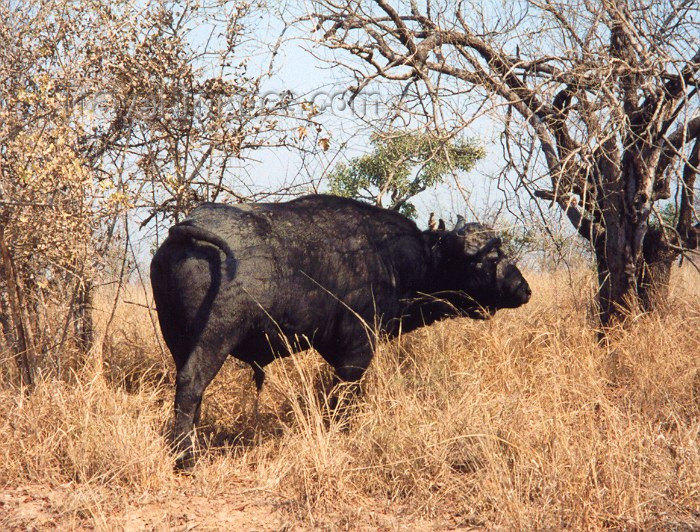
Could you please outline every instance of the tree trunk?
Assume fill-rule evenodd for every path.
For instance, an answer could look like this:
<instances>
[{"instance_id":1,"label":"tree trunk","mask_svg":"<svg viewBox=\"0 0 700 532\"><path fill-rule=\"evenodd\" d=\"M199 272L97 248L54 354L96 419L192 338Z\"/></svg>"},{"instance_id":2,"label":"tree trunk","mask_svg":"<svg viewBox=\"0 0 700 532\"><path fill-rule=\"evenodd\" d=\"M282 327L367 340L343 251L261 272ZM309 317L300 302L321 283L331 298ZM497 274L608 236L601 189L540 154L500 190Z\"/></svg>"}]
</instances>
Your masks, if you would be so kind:
<instances>
[{"instance_id":1,"label":"tree trunk","mask_svg":"<svg viewBox=\"0 0 700 532\"><path fill-rule=\"evenodd\" d=\"M14 335L11 322L11 316L7 309L10 308L8 297L4 287L0 286L0 334L2 334L2 343L0 343L0 347L9 351L15 352L15 345L16 341ZM4 270L4 268L0 268L0 270Z\"/></svg>"},{"instance_id":2,"label":"tree trunk","mask_svg":"<svg viewBox=\"0 0 700 532\"><path fill-rule=\"evenodd\" d=\"M602 326L607 327L614 325L617 321L621 321L633 311L636 305L637 296L634 283L630 278L630 267L634 268L634 264L630 262L629 254L625 252L625 245L624 240L610 237L610 233L606 231L607 240L596 248L596 261L599 289L598 293L599 313L599 319Z\"/></svg>"},{"instance_id":3,"label":"tree trunk","mask_svg":"<svg viewBox=\"0 0 700 532\"><path fill-rule=\"evenodd\" d=\"M0 264L2 272L7 284L7 293L15 334L16 343L14 353L20 375L21 385L32 386L32 369L29 359L29 352L32 346L31 335L26 326L23 314L23 300L11 255L4 239L4 225L0 224Z\"/></svg>"},{"instance_id":4,"label":"tree trunk","mask_svg":"<svg viewBox=\"0 0 700 532\"><path fill-rule=\"evenodd\" d=\"M598 298L600 324L606 328L641 310L646 312L662 309L668 299L672 264L679 254L665 242L662 230L655 228L650 228L644 237L642 257L635 261L631 254L624 251L631 249L631 243L623 237L624 231L612 232L608 229L603 241L595 247L599 288Z\"/></svg>"},{"instance_id":5,"label":"tree trunk","mask_svg":"<svg viewBox=\"0 0 700 532\"><path fill-rule=\"evenodd\" d=\"M92 316L92 304L93 296L92 283L89 281L85 281L78 284L76 302L74 313L75 333L81 348L86 354L92 346L94 331Z\"/></svg>"},{"instance_id":6,"label":"tree trunk","mask_svg":"<svg viewBox=\"0 0 700 532\"><path fill-rule=\"evenodd\" d=\"M664 237L663 230L656 228L650 228L645 237L643 251L643 261L638 272L637 287L641 308L645 311L661 310L667 302L669 291L672 264L678 256L678 252L670 248Z\"/></svg>"},{"instance_id":7,"label":"tree trunk","mask_svg":"<svg viewBox=\"0 0 700 532\"><path fill-rule=\"evenodd\" d=\"M662 230L649 226L649 217L652 211L654 174L648 160L644 156L642 147L636 142L627 146L621 155L615 144L602 148L597 162L598 182L596 203L600 211L601 230L592 239L596 255L599 287L600 322L603 327L608 327L638 313L660 307L667 295L671 266L674 256ZM621 161L619 166L611 163L617 160Z\"/></svg>"}]
</instances>

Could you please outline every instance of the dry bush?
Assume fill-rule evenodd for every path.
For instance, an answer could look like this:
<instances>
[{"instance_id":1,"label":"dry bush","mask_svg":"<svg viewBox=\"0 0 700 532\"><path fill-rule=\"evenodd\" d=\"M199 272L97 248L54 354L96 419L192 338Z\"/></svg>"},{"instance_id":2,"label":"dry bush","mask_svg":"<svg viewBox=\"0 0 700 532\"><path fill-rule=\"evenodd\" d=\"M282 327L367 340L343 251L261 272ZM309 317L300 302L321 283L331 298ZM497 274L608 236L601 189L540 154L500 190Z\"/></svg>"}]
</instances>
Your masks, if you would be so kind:
<instances>
[{"instance_id":1,"label":"dry bush","mask_svg":"<svg viewBox=\"0 0 700 532\"><path fill-rule=\"evenodd\" d=\"M146 488L157 487L163 473L169 471L172 463L162 451L165 447L161 427L167 416L167 407L155 390L145 386L135 394L127 394L122 391L108 388L100 375L88 376L79 375L73 384L52 379L40 381L31 396L24 398L19 394L2 393L3 411L7 414L4 429L2 481L7 483L23 479L34 481L73 481L80 484L135 486Z\"/></svg>"},{"instance_id":2,"label":"dry bush","mask_svg":"<svg viewBox=\"0 0 700 532\"><path fill-rule=\"evenodd\" d=\"M101 339L100 352L105 376L109 382L123 387L129 391L136 391L147 381L154 386L161 384L174 384L174 369L171 362L171 358L161 337L156 314L150 307L153 303L150 291L139 285L132 284L121 287L117 296L115 286L104 287L96 293L94 319L97 336Z\"/></svg>"},{"instance_id":3,"label":"dry bush","mask_svg":"<svg viewBox=\"0 0 700 532\"><path fill-rule=\"evenodd\" d=\"M587 273L571 279L550 274L531 275L535 299L523 309L499 312L492 321L450 320L382 344L362 386L363 390L340 415L328 411L324 392L331 380L328 368L316 353L303 353L271 365L256 413L256 397L250 369L231 360L206 392L198 463L187 477L174 473L163 435L172 415L172 365L161 357L146 308L121 304L104 343L104 366L76 375L74 384L44 379L29 398L6 386L0 396L6 419L2 425L0 478L5 485L73 482L75 497L65 511L102 528L110 514L118 515L137 494L178 493L214 498L243 483L261 497L274 494L287 501L283 509L298 527L340 529L422 527L430 529L459 526L510 529L694 529L700 526L700 401L700 285L697 273L685 268L676 272L670 309L666 313L633 316L626 329L611 332L606 341L598 341L588 312L592 283Z\"/></svg>"}]
</instances>

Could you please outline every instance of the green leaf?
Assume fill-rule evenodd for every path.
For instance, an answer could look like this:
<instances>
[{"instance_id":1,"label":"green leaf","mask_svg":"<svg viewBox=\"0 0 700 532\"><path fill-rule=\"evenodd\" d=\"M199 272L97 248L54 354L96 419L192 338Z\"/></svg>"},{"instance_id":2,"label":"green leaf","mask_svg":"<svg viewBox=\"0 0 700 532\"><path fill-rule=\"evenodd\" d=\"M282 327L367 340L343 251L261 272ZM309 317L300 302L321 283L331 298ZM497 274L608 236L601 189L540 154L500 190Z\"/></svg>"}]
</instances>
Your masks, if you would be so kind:
<instances>
[{"instance_id":1,"label":"green leaf","mask_svg":"<svg viewBox=\"0 0 700 532\"><path fill-rule=\"evenodd\" d=\"M328 177L331 194L359 199L382 205L390 209L397 210L413 218L416 214L416 208L407 201L422 191L442 184L454 170L465 172L471 170L477 162L485 156L485 151L475 139L440 139L428 133L420 132L399 133L392 132L373 136L371 140L373 148L371 153L354 158L347 164L340 163Z\"/></svg>"}]
</instances>

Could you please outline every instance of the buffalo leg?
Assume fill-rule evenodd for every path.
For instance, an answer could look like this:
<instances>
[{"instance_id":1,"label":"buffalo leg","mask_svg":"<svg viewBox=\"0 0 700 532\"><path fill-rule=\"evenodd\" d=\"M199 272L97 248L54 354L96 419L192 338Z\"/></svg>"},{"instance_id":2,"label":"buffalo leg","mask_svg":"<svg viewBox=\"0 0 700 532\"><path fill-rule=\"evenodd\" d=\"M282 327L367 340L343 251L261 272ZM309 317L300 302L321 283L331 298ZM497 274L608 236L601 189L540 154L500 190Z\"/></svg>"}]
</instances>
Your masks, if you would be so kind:
<instances>
[{"instance_id":1,"label":"buffalo leg","mask_svg":"<svg viewBox=\"0 0 700 532\"><path fill-rule=\"evenodd\" d=\"M253 418L255 423L258 424L259 414L259 405L261 392L265 379L265 373L263 367L258 364L256 361L251 364L254 374L254 380L256 388L256 395L253 412Z\"/></svg>"},{"instance_id":2,"label":"buffalo leg","mask_svg":"<svg viewBox=\"0 0 700 532\"><path fill-rule=\"evenodd\" d=\"M342 381L349 382L354 382L359 381L370 364L373 354L373 350L369 344L363 344L352 349L346 350L332 362L338 378Z\"/></svg>"},{"instance_id":3,"label":"buffalo leg","mask_svg":"<svg viewBox=\"0 0 700 532\"><path fill-rule=\"evenodd\" d=\"M371 361L373 354L373 350L369 344L365 344L345 351L337 357L335 361L331 362L335 369L336 375L336 384L340 381L351 384L347 396L350 400L359 390L359 385L358 381L362 378ZM340 406L337 395L333 394L329 401L329 405L333 411Z\"/></svg>"},{"instance_id":4,"label":"buffalo leg","mask_svg":"<svg viewBox=\"0 0 700 532\"><path fill-rule=\"evenodd\" d=\"M200 399L195 410L195 412L193 418L193 424L194 426L198 425L201 417L201 412L202 398L200 398Z\"/></svg>"},{"instance_id":5,"label":"buffalo leg","mask_svg":"<svg viewBox=\"0 0 700 532\"><path fill-rule=\"evenodd\" d=\"M220 369L228 355L227 351L212 352L198 346L194 350L187 361L177 373L175 403L175 423L173 431L173 439L176 450L183 452L190 452L192 445L192 432L201 410L201 402L204 391Z\"/></svg>"}]
</instances>

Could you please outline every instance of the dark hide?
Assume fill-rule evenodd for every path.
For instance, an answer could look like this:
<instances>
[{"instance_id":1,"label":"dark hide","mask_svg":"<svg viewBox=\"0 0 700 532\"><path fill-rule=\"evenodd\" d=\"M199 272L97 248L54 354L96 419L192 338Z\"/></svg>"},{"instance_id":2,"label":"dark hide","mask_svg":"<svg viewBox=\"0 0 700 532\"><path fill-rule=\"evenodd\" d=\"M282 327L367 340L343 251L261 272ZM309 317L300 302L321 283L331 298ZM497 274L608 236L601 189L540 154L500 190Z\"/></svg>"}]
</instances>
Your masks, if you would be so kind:
<instances>
[{"instance_id":1,"label":"dark hide","mask_svg":"<svg viewBox=\"0 0 700 532\"><path fill-rule=\"evenodd\" d=\"M361 378L373 355L376 329L393 336L446 317L462 315L482 317L504 307L516 307L530 300L530 288L518 269L504 257L499 240L491 230L477 224L464 224L455 231L420 231L412 221L397 213L344 198L314 194L285 203L236 206L205 204L195 209L188 220L171 228L170 235L156 252L151 265L151 279L162 332L177 367L174 436L180 450L189 449L191 430L199 415L202 393L230 354L252 365L259 386L264 379L262 369L276 357L290 355L286 337L294 352L312 346L333 366L339 379L352 382Z\"/></svg>"}]
</instances>

